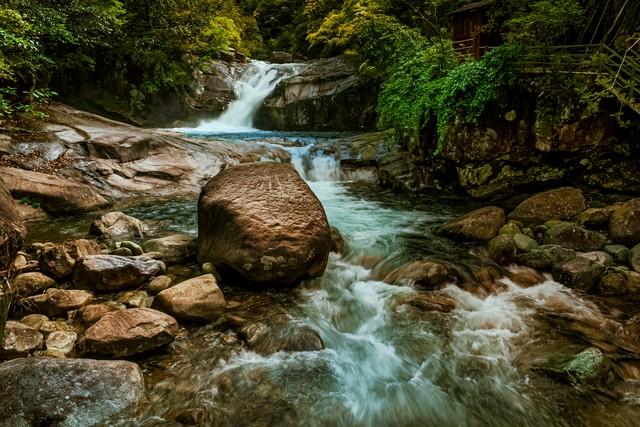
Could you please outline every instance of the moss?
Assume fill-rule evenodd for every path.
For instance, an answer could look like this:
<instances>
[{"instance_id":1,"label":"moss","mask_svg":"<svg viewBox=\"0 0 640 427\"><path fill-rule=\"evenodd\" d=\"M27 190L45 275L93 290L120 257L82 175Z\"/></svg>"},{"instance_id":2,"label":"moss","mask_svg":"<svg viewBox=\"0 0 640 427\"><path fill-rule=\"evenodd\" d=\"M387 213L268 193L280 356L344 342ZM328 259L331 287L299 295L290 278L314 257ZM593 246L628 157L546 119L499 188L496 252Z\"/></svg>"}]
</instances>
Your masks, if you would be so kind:
<instances>
[{"instance_id":1,"label":"moss","mask_svg":"<svg viewBox=\"0 0 640 427\"><path fill-rule=\"evenodd\" d=\"M566 364L563 370L567 375L569 380L573 385L584 384L590 384L596 382L603 377L606 370L606 359L604 355L599 349L594 348L590 348L579 353L576 357Z\"/></svg>"}]
</instances>

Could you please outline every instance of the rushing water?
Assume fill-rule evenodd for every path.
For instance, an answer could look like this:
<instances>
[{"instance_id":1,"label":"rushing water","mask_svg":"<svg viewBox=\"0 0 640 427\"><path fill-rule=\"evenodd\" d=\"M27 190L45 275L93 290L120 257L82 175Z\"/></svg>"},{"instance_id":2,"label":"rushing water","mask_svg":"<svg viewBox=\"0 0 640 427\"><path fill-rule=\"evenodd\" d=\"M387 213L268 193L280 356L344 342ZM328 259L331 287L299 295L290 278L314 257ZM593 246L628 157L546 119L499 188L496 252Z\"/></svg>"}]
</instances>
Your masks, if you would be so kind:
<instances>
[{"instance_id":1,"label":"rushing water","mask_svg":"<svg viewBox=\"0 0 640 427\"><path fill-rule=\"evenodd\" d=\"M579 325L599 325L604 318L601 307L549 279L525 288L505 278L498 281L497 291L488 295L452 283L435 294L456 304L452 312L425 310L402 302L414 297L434 294L414 286L394 286L381 281L386 273L408 261L430 257L451 263L464 279L488 263L469 248L431 235L430 228L473 207L467 201L431 196L397 196L370 185L343 181L338 158L315 147L318 138L330 139L332 135L284 135L254 130L244 111L254 111L277 79L270 68L260 64L255 71L263 77L252 74L243 77L250 87L240 86L238 101L221 118L185 132L204 137L210 135L284 143L292 163L324 205L330 223L339 229L348 244L344 255L332 254L324 276L293 289L252 290L235 283L223 283L221 287L232 307L227 313L251 322L271 322L272 327L308 326L319 334L326 348L322 351L261 354L248 350L227 319L214 325L189 327L187 333L177 338L168 351L142 359L150 398L149 407L135 420L125 420L124 424L163 425L176 420L185 424L237 426L585 426L640 426L638 384L626 382L624 392L604 388L576 387L543 374L544 368L557 368L590 344L571 327L563 328L552 322L559 314ZM167 203L148 203L126 209L128 213L151 223L157 230L196 233L196 208L194 199ZM66 227L57 222L55 232L71 234L79 229L77 220ZM188 276L198 274L196 267L180 274Z\"/></svg>"}]
</instances>

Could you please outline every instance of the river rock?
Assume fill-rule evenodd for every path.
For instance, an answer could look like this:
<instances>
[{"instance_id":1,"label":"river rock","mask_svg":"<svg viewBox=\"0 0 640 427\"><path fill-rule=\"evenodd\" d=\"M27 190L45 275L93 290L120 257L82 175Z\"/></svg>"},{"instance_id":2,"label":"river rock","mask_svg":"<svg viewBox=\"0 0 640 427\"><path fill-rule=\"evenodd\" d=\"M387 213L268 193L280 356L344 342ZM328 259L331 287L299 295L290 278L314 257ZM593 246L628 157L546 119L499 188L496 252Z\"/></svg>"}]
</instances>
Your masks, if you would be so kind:
<instances>
[{"instance_id":1,"label":"river rock","mask_svg":"<svg viewBox=\"0 0 640 427\"><path fill-rule=\"evenodd\" d=\"M578 251L596 251L602 248L607 243L607 237L600 233L593 231L587 230L573 223L560 223L549 228L543 236L543 242L546 244L554 244Z\"/></svg>"},{"instance_id":2,"label":"river rock","mask_svg":"<svg viewBox=\"0 0 640 427\"><path fill-rule=\"evenodd\" d=\"M23 244L27 231L21 218L16 208L15 202L6 187L1 174L0 175L0 270L4 270L8 268Z\"/></svg>"},{"instance_id":3,"label":"river rock","mask_svg":"<svg viewBox=\"0 0 640 427\"><path fill-rule=\"evenodd\" d=\"M448 237L455 240L468 241L481 241L486 242L495 237L500 229L505 223L504 211L498 207L490 206L475 210L438 227L436 230L436 234Z\"/></svg>"},{"instance_id":4,"label":"river rock","mask_svg":"<svg viewBox=\"0 0 640 427\"><path fill-rule=\"evenodd\" d=\"M508 235L513 237L514 236L519 233L521 233L521 229L517 224L516 222L512 221L508 221L505 225L501 227L498 233L500 235Z\"/></svg>"},{"instance_id":5,"label":"river rock","mask_svg":"<svg viewBox=\"0 0 640 427\"><path fill-rule=\"evenodd\" d=\"M385 277L384 281L391 284L401 285L409 283L428 288L438 287L446 282L453 280L449 267L445 264L437 261L429 260L418 260L406 264L394 270Z\"/></svg>"},{"instance_id":6,"label":"river rock","mask_svg":"<svg viewBox=\"0 0 640 427\"><path fill-rule=\"evenodd\" d=\"M277 163L255 163L235 166L225 170L209 181L202 191L198 206L199 235L198 240L198 259L200 263L212 262L223 276L232 272L254 283L271 284L291 284L303 279L319 277L325 270L331 245L331 232L323 207L315 195L291 166Z\"/></svg>"},{"instance_id":7,"label":"river rock","mask_svg":"<svg viewBox=\"0 0 640 427\"><path fill-rule=\"evenodd\" d=\"M47 316L40 314L30 314L20 319L20 322L39 331L44 323L49 321L49 318Z\"/></svg>"},{"instance_id":8,"label":"river rock","mask_svg":"<svg viewBox=\"0 0 640 427\"><path fill-rule=\"evenodd\" d=\"M240 336L248 343L250 348L256 352L264 355L268 355L282 351L289 352L320 351L324 349L324 344L321 338L316 331L307 326L299 325L266 324L261 322L256 322L245 325L239 332Z\"/></svg>"},{"instance_id":9,"label":"river rock","mask_svg":"<svg viewBox=\"0 0 640 427\"><path fill-rule=\"evenodd\" d=\"M640 273L640 244L639 244L635 246L630 250L628 260L630 265L636 272Z\"/></svg>"},{"instance_id":10,"label":"river rock","mask_svg":"<svg viewBox=\"0 0 640 427\"><path fill-rule=\"evenodd\" d=\"M78 259L91 255L98 255L102 252L99 246L95 241L80 239L79 240L69 241L59 244L48 243L44 245L39 261L39 266L42 272L56 279L63 279L69 277L72 273Z\"/></svg>"},{"instance_id":11,"label":"river rock","mask_svg":"<svg viewBox=\"0 0 640 427\"><path fill-rule=\"evenodd\" d=\"M341 254L345 251L346 243L339 230L335 227L331 226L331 238L332 242L331 251L336 253Z\"/></svg>"},{"instance_id":12,"label":"river rock","mask_svg":"<svg viewBox=\"0 0 640 427\"><path fill-rule=\"evenodd\" d=\"M603 249L603 251L610 255L616 264L626 264L629 258L630 250L626 246L622 245L606 245Z\"/></svg>"},{"instance_id":13,"label":"river rock","mask_svg":"<svg viewBox=\"0 0 640 427\"><path fill-rule=\"evenodd\" d=\"M100 303L102 304L92 304L81 308L78 313L78 317L85 326L91 326L99 320L105 315L110 312L119 310L127 308L123 305L111 304Z\"/></svg>"},{"instance_id":14,"label":"river rock","mask_svg":"<svg viewBox=\"0 0 640 427\"><path fill-rule=\"evenodd\" d=\"M42 348L43 340L42 334L35 329L20 322L11 321L6 322L4 339L0 351L0 359L10 359L27 356L34 351ZM3 380L0 377L0 382Z\"/></svg>"},{"instance_id":15,"label":"river rock","mask_svg":"<svg viewBox=\"0 0 640 427\"><path fill-rule=\"evenodd\" d=\"M123 241L118 243L120 243L120 249L128 249L130 252L132 256L136 256L143 255L144 251L142 247L136 243L131 241Z\"/></svg>"},{"instance_id":16,"label":"river rock","mask_svg":"<svg viewBox=\"0 0 640 427\"><path fill-rule=\"evenodd\" d=\"M89 304L93 300L93 295L89 292L81 290L68 290L53 288L49 288L42 294L29 297L22 300L21 303L25 310L44 314L50 317L55 317L63 315L68 311L78 309Z\"/></svg>"},{"instance_id":17,"label":"river rock","mask_svg":"<svg viewBox=\"0 0 640 427\"><path fill-rule=\"evenodd\" d=\"M513 262L517 253L517 247L514 238L507 234L503 234L495 237L488 243L487 248L489 258L500 265L507 265Z\"/></svg>"},{"instance_id":18,"label":"river rock","mask_svg":"<svg viewBox=\"0 0 640 427\"><path fill-rule=\"evenodd\" d=\"M632 246L640 243L640 199L633 199L620 206L616 207L613 211L609 220L609 233L613 242Z\"/></svg>"},{"instance_id":19,"label":"river rock","mask_svg":"<svg viewBox=\"0 0 640 427\"><path fill-rule=\"evenodd\" d=\"M175 285L158 293L152 306L157 309L168 313L181 320L194 321L214 321L220 317L221 312L225 309L226 303L224 296L217 284L215 277L211 274L200 276Z\"/></svg>"},{"instance_id":20,"label":"river rock","mask_svg":"<svg viewBox=\"0 0 640 427\"><path fill-rule=\"evenodd\" d=\"M110 421L115 415L120 418L132 415L146 398L144 381L142 372L136 364L124 361L103 361L83 359L56 359L40 357L14 360L0 365L0 424L4 426L85 426L110 425Z\"/></svg>"},{"instance_id":21,"label":"river rock","mask_svg":"<svg viewBox=\"0 0 640 427\"><path fill-rule=\"evenodd\" d=\"M173 283L172 277L166 276L159 276L152 279L147 286L146 289L149 294L154 295L171 287Z\"/></svg>"},{"instance_id":22,"label":"river rock","mask_svg":"<svg viewBox=\"0 0 640 427\"><path fill-rule=\"evenodd\" d=\"M74 286L84 289L91 289L97 292L114 292L137 287L147 283L149 279L164 272L164 267L161 262L143 256L139 257L124 257L112 255L94 255L83 258L76 266L73 277Z\"/></svg>"},{"instance_id":23,"label":"river rock","mask_svg":"<svg viewBox=\"0 0 640 427\"><path fill-rule=\"evenodd\" d=\"M179 330L178 324L174 318L162 312L148 308L135 308L115 311L106 314L86 331L79 343L79 348L85 353L109 355L116 357L125 357L144 352L160 347L172 342Z\"/></svg>"},{"instance_id":24,"label":"river rock","mask_svg":"<svg viewBox=\"0 0 640 427\"><path fill-rule=\"evenodd\" d=\"M139 290L125 292L118 296L117 301L131 308L145 308L150 307L152 303L152 299L145 291Z\"/></svg>"},{"instance_id":25,"label":"river rock","mask_svg":"<svg viewBox=\"0 0 640 427\"><path fill-rule=\"evenodd\" d=\"M76 181L51 175L21 169L2 167L0 171L8 189L14 198L28 197L41 203L44 210L53 215L71 215L96 211L109 207L109 202L101 196L91 187Z\"/></svg>"},{"instance_id":26,"label":"river rock","mask_svg":"<svg viewBox=\"0 0 640 427\"><path fill-rule=\"evenodd\" d=\"M600 281L599 288L599 292L604 295L623 295L627 293L627 279L626 275L624 271L617 271L612 269L610 270L608 269L606 273L602 277Z\"/></svg>"},{"instance_id":27,"label":"river rock","mask_svg":"<svg viewBox=\"0 0 640 427\"><path fill-rule=\"evenodd\" d=\"M576 257L568 261L555 265L552 272L554 279L568 287L591 291L598 285L601 277L605 271L605 267L598 263L582 257Z\"/></svg>"},{"instance_id":28,"label":"river rock","mask_svg":"<svg viewBox=\"0 0 640 427\"><path fill-rule=\"evenodd\" d=\"M399 299L394 305L396 309L403 306L408 306L423 312L430 312L434 311L444 313L448 313L455 309L456 301L452 298L441 294L436 291L430 291L426 292L418 292L409 294Z\"/></svg>"},{"instance_id":29,"label":"river rock","mask_svg":"<svg viewBox=\"0 0 640 427\"><path fill-rule=\"evenodd\" d=\"M90 229L90 233L105 240L110 240L127 236L144 237L144 233L148 232L148 227L141 221L133 217L127 215L121 212L110 212L93 222Z\"/></svg>"},{"instance_id":30,"label":"river rock","mask_svg":"<svg viewBox=\"0 0 640 427\"><path fill-rule=\"evenodd\" d=\"M109 252L110 255L129 257L133 256L133 252L128 248L124 247L119 247L114 250Z\"/></svg>"},{"instance_id":31,"label":"river rock","mask_svg":"<svg viewBox=\"0 0 640 427\"><path fill-rule=\"evenodd\" d=\"M55 281L49 277L39 272L22 273L15 277L12 282L12 286L17 294L22 297L26 297L42 293L47 289L54 287L57 285Z\"/></svg>"},{"instance_id":32,"label":"river rock","mask_svg":"<svg viewBox=\"0 0 640 427\"><path fill-rule=\"evenodd\" d=\"M612 257L605 252L599 251L591 251L593 252L579 253L578 252L577 256L585 258L606 267L614 265Z\"/></svg>"},{"instance_id":33,"label":"river rock","mask_svg":"<svg viewBox=\"0 0 640 427\"><path fill-rule=\"evenodd\" d=\"M514 242L518 250L525 252L530 252L535 249L539 247L539 245L536 240L526 235L521 233L516 233L513 237Z\"/></svg>"},{"instance_id":34,"label":"river rock","mask_svg":"<svg viewBox=\"0 0 640 427\"><path fill-rule=\"evenodd\" d=\"M49 334L46 340L46 348L48 351L55 352L61 354L65 356L69 355L73 351L77 338L77 333L70 331L57 331Z\"/></svg>"},{"instance_id":35,"label":"river rock","mask_svg":"<svg viewBox=\"0 0 640 427\"><path fill-rule=\"evenodd\" d=\"M588 384L595 385L606 380L609 369L609 364L604 354L599 349L592 347L581 352L577 355L568 363L563 367L563 371L572 385L584 384Z\"/></svg>"},{"instance_id":36,"label":"river rock","mask_svg":"<svg viewBox=\"0 0 640 427\"><path fill-rule=\"evenodd\" d=\"M569 187L564 187L537 194L527 199L518 205L508 216L509 219L514 219L520 221L526 225L543 223L549 220L567 220L579 214L587 208L584 197L581 191L577 189Z\"/></svg>"},{"instance_id":37,"label":"river rock","mask_svg":"<svg viewBox=\"0 0 640 427\"><path fill-rule=\"evenodd\" d=\"M602 208L589 208L574 217L574 221L580 225L586 228L593 229L606 229L608 224L611 213L610 209Z\"/></svg>"},{"instance_id":38,"label":"river rock","mask_svg":"<svg viewBox=\"0 0 640 427\"><path fill-rule=\"evenodd\" d=\"M161 254L161 259L168 265L182 264L195 259L197 251L196 239L190 236L178 234L173 234L168 236L156 239L149 240L143 243L143 249L147 252L157 252Z\"/></svg>"}]
</instances>

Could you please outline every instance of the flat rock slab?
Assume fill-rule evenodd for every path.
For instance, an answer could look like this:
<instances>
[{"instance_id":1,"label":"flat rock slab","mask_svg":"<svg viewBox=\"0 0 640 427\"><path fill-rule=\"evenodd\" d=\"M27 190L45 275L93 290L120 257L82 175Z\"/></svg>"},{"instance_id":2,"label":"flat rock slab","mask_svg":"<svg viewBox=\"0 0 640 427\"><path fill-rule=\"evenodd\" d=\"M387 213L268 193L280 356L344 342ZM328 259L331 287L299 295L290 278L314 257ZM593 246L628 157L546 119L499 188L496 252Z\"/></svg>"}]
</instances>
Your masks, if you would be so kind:
<instances>
[{"instance_id":1,"label":"flat rock slab","mask_svg":"<svg viewBox=\"0 0 640 427\"><path fill-rule=\"evenodd\" d=\"M91 289L97 292L114 292L141 286L157 275L163 273L164 265L159 261L144 256L136 257L126 257L114 255L95 255L86 257L77 263L74 273L73 280L74 285L83 289Z\"/></svg>"},{"instance_id":2,"label":"flat rock slab","mask_svg":"<svg viewBox=\"0 0 640 427\"><path fill-rule=\"evenodd\" d=\"M156 310L145 308L136 308L109 312L104 315L86 331L79 343L79 349L85 353L109 355L117 357L124 357L152 350L172 342L179 329L177 321L171 316Z\"/></svg>"},{"instance_id":3,"label":"flat rock slab","mask_svg":"<svg viewBox=\"0 0 640 427\"><path fill-rule=\"evenodd\" d=\"M103 361L84 359L22 358L0 364L0 426L7 427L52 426L67 427L106 425L113 416L123 417L133 413L146 398L143 375L140 368L134 363L123 361Z\"/></svg>"},{"instance_id":4,"label":"flat rock slab","mask_svg":"<svg viewBox=\"0 0 640 427\"><path fill-rule=\"evenodd\" d=\"M43 208L52 215L66 215L91 212L109 207L109 202L95 191L92 187L72 180L46 174L14 168L0 168L0 172L13 198L28 197L41 202Z\"/></svg>"},{"instance_id":5,"label":"flat rock slab","mask_svg":"<svg viewBox=\"0 0 640 427\"><path fill-rule=\"evenodd\" d=\"M215 277L211 274L206 274L183 282L160 292L156 297L154 301L153 307L166 312L174 316L179 319L198 321L213 321L217 319L226 306L226 302L223 294L217 284Z\"/></svg>"},{"instance_id":6,"label":"flat rock slab","mask_svg":"<svg viewBox=\"0 0 640 427\"><path fill-rule=\"evenodd\" d=\"M43 342L43 335L35 329L22 323L9 320L6 324L4 338L0 351L0 359L9 359L27 356L33 351L41 349Z\"/></svg>"}]
</instances>

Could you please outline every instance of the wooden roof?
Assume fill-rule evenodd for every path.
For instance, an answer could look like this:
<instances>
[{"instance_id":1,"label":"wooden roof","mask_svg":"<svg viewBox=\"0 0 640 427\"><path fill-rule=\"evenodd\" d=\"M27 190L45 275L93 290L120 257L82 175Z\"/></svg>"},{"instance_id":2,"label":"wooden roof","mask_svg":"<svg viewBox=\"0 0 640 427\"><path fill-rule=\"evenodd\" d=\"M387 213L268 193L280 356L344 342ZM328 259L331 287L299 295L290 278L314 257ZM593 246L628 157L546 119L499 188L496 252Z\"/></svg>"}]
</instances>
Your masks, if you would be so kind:
<instances>
[{"instance_id":1,"label":"wooden roof","mask_svg":"<svg viewBox=\"0 0 640 427\"><path fill-rule=\"evenodd\" d=\"M494 1L490 0L483 0L485 1L481 1L468 4L456 10L449 13L447 15L451 15L469 11L486 7L490 5Z\"/></svg>"}]
</instances>

